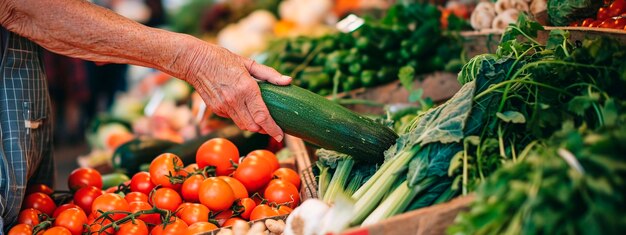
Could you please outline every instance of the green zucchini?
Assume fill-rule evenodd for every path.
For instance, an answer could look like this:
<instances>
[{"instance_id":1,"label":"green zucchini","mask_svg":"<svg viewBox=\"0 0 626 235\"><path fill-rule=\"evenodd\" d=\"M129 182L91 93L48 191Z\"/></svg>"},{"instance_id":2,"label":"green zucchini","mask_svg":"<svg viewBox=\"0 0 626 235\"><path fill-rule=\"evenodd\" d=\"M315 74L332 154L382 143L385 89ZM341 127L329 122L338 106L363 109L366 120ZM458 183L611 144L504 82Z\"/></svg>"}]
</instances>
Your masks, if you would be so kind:
<instances>
[{"instance_id":1,"label":"green zucchini","mask_svg":"<svg viewBox=\"0 0 626 235\"><path fill-rule=\"evenodd\" d=\"M115 151L112 158L113 167L124 171L129 175L133 175L139 171L140 164L146 163L150 163L153 159L173 146L178 145L178 143L165 140L147 137L139 137L124 144L118 147Z\"/></svg>"},{"instance_id":2,"label":"green zucchini","mask_svg":"<svg viewBox=\"0 0 626 235\"><path fill-rule=\"evenodd\" d=\"M384 151L394 144L398 136L394 131L368 118L359 115L330 100L294 85L278 86L267 83L259 83L262 96L269 110L272 117L285 133L295 136L318 146L351 155L357 160L371 163L384 161Z\"/></svg>"}]
</instances>

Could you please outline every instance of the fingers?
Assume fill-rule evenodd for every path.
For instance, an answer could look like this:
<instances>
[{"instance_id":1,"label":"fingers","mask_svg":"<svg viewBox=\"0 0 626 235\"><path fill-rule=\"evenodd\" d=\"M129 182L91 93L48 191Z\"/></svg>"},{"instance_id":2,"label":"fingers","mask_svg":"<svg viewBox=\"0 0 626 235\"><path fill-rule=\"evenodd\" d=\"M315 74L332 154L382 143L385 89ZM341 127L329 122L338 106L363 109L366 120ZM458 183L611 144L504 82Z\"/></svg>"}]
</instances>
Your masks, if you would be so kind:
<instances>
[{"instance_id":1,"label":"fingers","mask_svg":"<svg viewBox=\"0 0 626 235\"><path fill-rule=\"evenodd\" d=\"M261 97L260 92L257 88L257 92L253 93L246 101L247 108L253 118L254 122L260 126L263 132L273 137L276 141L281 142L283 138L283 132L280 128L275 122L272 118L268 110Z\"/></svg>"},{"instance_id":2,"label":"fingers","mask_svg":"<svg viewBox=\"0 0 626 235\"><path fill-rule=\"evenodd\" d=\"M267 81L274 84L279 85L287 85L291 82L292 78L288 76L285 76L281 74L274 69L270 67L256 63L254 60L246 60L246 66L250 74L257 79Z\"/></svg>"}]
</instances>

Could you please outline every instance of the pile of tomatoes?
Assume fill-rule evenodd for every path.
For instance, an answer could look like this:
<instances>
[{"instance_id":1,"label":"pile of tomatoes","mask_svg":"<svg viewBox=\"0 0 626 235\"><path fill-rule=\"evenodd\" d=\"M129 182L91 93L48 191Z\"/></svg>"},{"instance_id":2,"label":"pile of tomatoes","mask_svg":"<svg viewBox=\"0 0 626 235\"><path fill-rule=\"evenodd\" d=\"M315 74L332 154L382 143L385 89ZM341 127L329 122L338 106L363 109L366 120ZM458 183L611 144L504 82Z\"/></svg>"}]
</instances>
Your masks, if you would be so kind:
<instances>
[{"instance_id":1,"label":"pile of tomatoes","mask_svg":"<svg viewBox=\"0 0 626 235\"><path fill-rule=\"evenodd\" d=\"M626 30L626 0L615 0L613 1L605 1L605 6L600 8L599 9L596 16L596 19L590 18L585 19L580 22L574 22L569 25L575 27L581 26L584 27L611 28L614 29L621 29Z\"/></svg>"},{"instance_id":2,"label":"pile of tomatoes","mask_svg":"<svg viewBox=\"0 0 626 235\"><path fill-rule=\"evenodd\" d=\"M33 185L29 188L18 219L18 224L9 231L8 235L27 234L131 234L197 234L232 225L238 220L249 221L289 214L300 201L299 195L300 179L298 173L288 168L280 168L278 160L272 152L265 150L256 150L246 155L241 161L237 147L227 139L215 138L204 143L197 151L195 164L184 166L180 158L174 154L164 153L156 157L151 163L148 172L140 172L134 175L131 180L117 187L102 190L102 178L99 172L93 169L81 168L73 171L68 180L68 185L74 198L68 203L57 206L51 196L54 191L44 185Z\"/></svg>"}]
</instances>

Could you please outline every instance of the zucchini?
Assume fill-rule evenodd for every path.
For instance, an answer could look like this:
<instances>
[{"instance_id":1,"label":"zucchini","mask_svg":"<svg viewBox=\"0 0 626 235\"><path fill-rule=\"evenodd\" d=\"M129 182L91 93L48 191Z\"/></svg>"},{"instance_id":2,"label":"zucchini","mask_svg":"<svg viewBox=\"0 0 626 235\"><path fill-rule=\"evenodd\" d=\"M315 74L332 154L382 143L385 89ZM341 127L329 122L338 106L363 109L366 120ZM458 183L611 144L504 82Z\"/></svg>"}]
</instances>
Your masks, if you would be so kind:
<instances>
[{"instance_id":1,"label":"zucchini","mask_svg":"<svg viewBox=\"0 0 626 235\"><path fill-rule=\"evenodd\" d=\"M150 163L153 159L173 146L178 145L178 143L165 140L147 137L138 137L118 147L115 151L112 158L113 168L122 170L129 175L133 175L139 171L140 164L146 163Z\"/></svg>"},{"instance_id":2,"label":"zucchini","mask_svg":"<svg viewBox=\"0 0 626 235\"><path fill-rule=\"evenodd\" d=\"M330 100L294 85L278 86L267 83L259 83L262 96L273 118L285 133L298 137L318 146L351 155L358 161L373 163L384 161L384 151L394 144L398 136L394 131L368 118L359 115Z\"/></svg>"}]
</instances>

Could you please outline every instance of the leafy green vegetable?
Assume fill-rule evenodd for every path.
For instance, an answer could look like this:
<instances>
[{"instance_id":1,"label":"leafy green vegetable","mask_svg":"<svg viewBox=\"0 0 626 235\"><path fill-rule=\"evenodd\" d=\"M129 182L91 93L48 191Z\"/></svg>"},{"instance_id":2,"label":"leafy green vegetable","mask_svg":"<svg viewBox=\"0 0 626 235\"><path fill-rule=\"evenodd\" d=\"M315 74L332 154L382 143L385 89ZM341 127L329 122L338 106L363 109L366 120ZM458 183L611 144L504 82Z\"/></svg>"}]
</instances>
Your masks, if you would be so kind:
<instances>
[{"instance_id":1,"label":"leafy green vegetable","mask_svg":"<svg viewBox=\"0 0 626 235\"><path fill-rule=\"evenodd\" d=\"M548 0L548 13L549 19L552 24L556 26L567 26L568 24L577 20L581 20L587 18L595 18L595 14L602 5L604 1L596 0Z\"/></svg>"}]
</instances>

